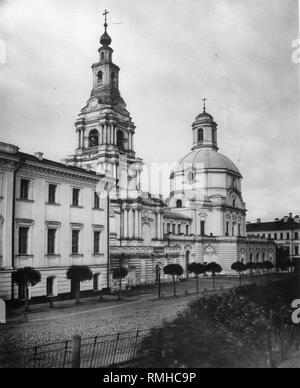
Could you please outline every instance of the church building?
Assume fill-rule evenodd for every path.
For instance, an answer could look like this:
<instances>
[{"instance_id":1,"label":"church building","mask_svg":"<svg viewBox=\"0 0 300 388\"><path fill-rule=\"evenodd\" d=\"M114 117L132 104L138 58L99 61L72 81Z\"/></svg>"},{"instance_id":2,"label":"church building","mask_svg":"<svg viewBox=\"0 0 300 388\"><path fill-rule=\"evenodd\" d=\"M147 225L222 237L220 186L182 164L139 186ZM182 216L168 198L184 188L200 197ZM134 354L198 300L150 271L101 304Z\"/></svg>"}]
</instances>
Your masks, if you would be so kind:
<instances>
[{"instance_id":1,"label":"church building","mask_svg":"<svg viewBox=\"0 0 300 388\"><path fill-rule=\"evenodd\" d=\"M68 165L91 169L112 177L115 183L111 198L110 219L111 266L128 265L132 282L141 283L153 282L156 265L164 266L168 263L180 263L188 276L187 266L193 261L204 262L216 261L221 265L225 273L231 272L231 264L236 261L247 262L253 249L258 253L259 260L275 260L275 247L271 241L261 239L248 241L246 235L246 209L241 190L242 175L233 162L218 151L218 133L217 124L210 114L206 112L205 99L203 112L198 115L193 123L191 132L192 144L191 151L179 161L170 176L170 194L168 199L142 192L141 177L144 161L136 156L134 148L134 139L136 128L119 90L119 81L120 69L113 62L111 45L112 41L107 31L107 22L105 13L104 34L100 37L99 61L92 65L93 77L93 89L85 107L82 109L76 122L76 130L78 137L78 147L74 154L65 159Z\"/></svg>"},{"instance_id":2,"label":"church building","mask_svg":"<svg viewBox=\"0 0 300 388\"><path fill-rule=\"evenodd\" d=\"M101 36L98 61L92 65L93 86L91 94L76 121L77 150L62 163L46 160L41 152L31 155L23 153L14 145L0 143L0 297L7 299L22 299L25 292L12 283L12 273L19 268L31 266L39 270L43 280L29 291L32 297L50 296L75 292L75 285L65 278L69 265L88 265L93 273L93 279L82 284L82 290L95 291L117 287L112 277L112 269L125 264L130 271L125 282L129 286L156 282L157 268L177 262L184 268L184 277L188 277L188 265L192 262L217 262L222 266L224 274L231 273L231 264L237 261L275 261L275 243L269 238L251 236L247 238L246 225L246 207L242 195L242 175L236 165L228 158L219 152L217 123L206 110L205 99L203 110L193 122L191 132L191 151L181 158L170 175L170 193L168 198L142 191L141 183L144 161L136 155L134 143L136 128L119 90L120 69L113 61L112 41L107 31L107 12L105 12L104 34ZM162 274L162 280L170 280L166 277Z\"/></svg>"}]
</instances>

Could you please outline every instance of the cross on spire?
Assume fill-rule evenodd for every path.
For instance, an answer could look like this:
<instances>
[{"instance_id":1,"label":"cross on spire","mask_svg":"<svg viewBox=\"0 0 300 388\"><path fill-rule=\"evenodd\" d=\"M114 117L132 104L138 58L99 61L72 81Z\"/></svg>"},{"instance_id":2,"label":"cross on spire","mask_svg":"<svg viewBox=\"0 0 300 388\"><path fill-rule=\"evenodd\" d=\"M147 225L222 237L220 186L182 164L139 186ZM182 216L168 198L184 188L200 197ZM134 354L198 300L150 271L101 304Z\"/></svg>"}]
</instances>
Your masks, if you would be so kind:
<instances>
[{"instance_id":1,"label":"cross on spire","mask_svg":"<svg viewBox=\"0 0 300 388\"><path fill-rule=\"evenodd\" d=\"M106 30L107 26L107 16L109 13L110 12L105 9L104 13L103 14L104 18L105 16L105 24L104 25Z\"/></svg>"},{"instance_id":2,"label":"cross on spire","mask_svg":"<svg viewBox=\"0 0 300 388\"><path fill-rule=\"evenodd\" d=\"M202 99L203 103L203 113L206 113L206 104L207 98L204 98Z\"/></svg>"}]
</instances>

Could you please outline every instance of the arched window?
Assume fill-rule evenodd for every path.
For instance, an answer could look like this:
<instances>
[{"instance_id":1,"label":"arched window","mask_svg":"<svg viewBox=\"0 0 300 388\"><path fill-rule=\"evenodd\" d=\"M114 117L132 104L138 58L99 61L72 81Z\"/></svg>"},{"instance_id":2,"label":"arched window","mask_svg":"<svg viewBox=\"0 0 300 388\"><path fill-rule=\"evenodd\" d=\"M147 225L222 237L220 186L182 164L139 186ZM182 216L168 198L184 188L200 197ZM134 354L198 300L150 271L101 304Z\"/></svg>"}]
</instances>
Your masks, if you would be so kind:
<instances>
[{"instance_id":1,"label":"arched window","mask_svg":"<svg viewBox=\"0 0 300 388\"><path fill-rule=\"evenodd\" d=\"M177 208L182 208L182 200L177 200L176 205Z\"/></svg>"},{"instance_id":2,"label":"arched window","mask_svg":"<svg viewBox=\"0 0 300 388\"><path fill-rule=\"evenodd\" d=\"M102 84L103 76L102 70L101 72L100 70L97 74L97 83L98 85Z\"/></svg>"},{"instance_id":3,"label":"arched window","mask_svg":"<svg viewBox=\"0 0 300 388\"><path fill-rule=\"evenodd\" d=\"M234 198L232 202L232 207L235 208L236 206L236 199Z\"/></svg>"},{"instance_id":4,"label":"arched window","mask_svg":"<svg viewBox=\"0 0 300 388\"><path fill-rule=\"evenodd\" d=\"M101 60L104 60L104 52L102 50L101 55Z\"/></svg>"},{"instance_id":5,"label":"arched window","mask_svg":"<svg viewBox=\"0 0 300 388\"><path fill-rule=\"evenodd\" d=\"M259 262L259 252L257 252L256 257L256 261Z\"/></svg>"},{"instance_id":6,"label":"arched window","mask_svg":"<svg viewBox=\"0 0 300 388\"><path fill-rule=\"evenodd\" d=\"M212 135L213 137L213 142L216 143L216 129L213 129Z\"/></svg>"},{"instance_id":7,"label":"arched window","mask_svg":"<svg viewBox=\"0 0 300 388\"><path fill-rule=\"evenodd\" d=\"M120 130L118 130L117 133L117 145L119 149L123 150L124 148L124 135L122 131Z\"/></svg>"},{"instance_id":8,"label":"arched window","mask_svg":"<svg viewBox=\"0 0 300 388\"><path fill-rule=\"evenodd\" d=\"M202 128L201 127L198 131L198 142L203 142L204 138L204 132Z\"/></svg>"},{"instance_id":9,"label":"arched window","mask_svg":"<svg viewBox=\"0 0 300 388\"><path fill-rule=\"evenodd\" d=\"M171 231L171 228L170 223L167 223L167 233L168 235Z\"/></svg>"},{"instance_id":10,"label":"arched window","mask_svg":"<svg viewBox=\"0 0 300 388\"><path fill-rule=\"evenodd\" d=\"M94 129L94 130L91 131L89 135L89 147L95 147L99 145L99 136L98 131Z\"/></svg>"},{"instance_id":11,"label":"arched window","mask_svg":"<svg viewBox=\"0 0 300 388\"><path fill-rule=\"evenodd\" d=\"M188 183L193 183L194 181L194 175L193 171L188 171L187 175L187 179Z\"/></svg>"},{"instance_id":12,"label":"arched window","mask_svg":"<svg viewBox=\"0 0 300 388\"><path fill-rule=\"evenodd\" d=\"M250 255L250 262L253 262L253 252L251 252Z\"/></svg>"}]
</instances>

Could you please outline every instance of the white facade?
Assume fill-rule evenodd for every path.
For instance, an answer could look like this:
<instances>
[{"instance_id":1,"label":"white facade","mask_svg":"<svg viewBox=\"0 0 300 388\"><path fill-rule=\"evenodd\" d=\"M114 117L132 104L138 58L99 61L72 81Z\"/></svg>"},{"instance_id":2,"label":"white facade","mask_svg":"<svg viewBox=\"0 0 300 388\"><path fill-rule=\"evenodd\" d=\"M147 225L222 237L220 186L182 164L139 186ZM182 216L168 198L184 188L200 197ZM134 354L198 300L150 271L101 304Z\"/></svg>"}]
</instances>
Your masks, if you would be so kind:
<instances>
[{"instance_id":1,"label":"white facade","mask_svg":"<svg viewBox=\"0 0 300 388\"><path fill-rule=\"evenodd\" d=\"M11 274L13 269L24 267L34 267L42 273L42 281L31 289L31 297L47 296L47 278L48 280L48 293L50 282L48 278L52 278L51 288L54 295L58 294L69 293L71 289L70 281L66 279L66 271L70 265L89 265L94 274L101 274L102 283L101 288L107 287L107 269L105 217L106 200L100 201L99 206L95 210L95 191L100 178L93 173L45 160L40 157L20 153L16 147L12 147L0 143L0 172L1 186L0 209L1 228L0 247L1 251L0 274L0 296L10 300L12 296ZM15 189L14 246L12 241L13 209L13 196L14 175L15 173ZM82 283L82 290L93 289L93 281ZM14 296L18 299L18 290L16 285L13 290ZM95 238L99 239L95 246Z\"/></svg>"}]
</instances>

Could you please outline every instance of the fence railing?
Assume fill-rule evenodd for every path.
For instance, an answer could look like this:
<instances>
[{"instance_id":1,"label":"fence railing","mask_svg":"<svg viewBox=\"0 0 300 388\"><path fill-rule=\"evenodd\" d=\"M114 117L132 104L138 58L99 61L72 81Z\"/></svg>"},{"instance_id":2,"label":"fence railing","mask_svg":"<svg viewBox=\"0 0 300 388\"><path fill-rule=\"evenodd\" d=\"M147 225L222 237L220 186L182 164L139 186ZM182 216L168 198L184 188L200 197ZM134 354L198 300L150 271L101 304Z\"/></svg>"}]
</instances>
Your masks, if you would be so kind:
<instances>
[{"instance_id":1,"label":"fence railing","mask_svg":"<svg viewBox=\"0 0 300 388\"><path fill-rule=\"evenodd\" d=\"M124 332L108 335L104 335L87 338L83 338L76 336L71 340L37 346L12 352L0 353L0 367L5 368L73 368L77 367L86 368L97 368L118 366L134 360L143 356L140 351L142 342L150 333L150 329L143 330Z\"/></svg>"}]
</instances>

